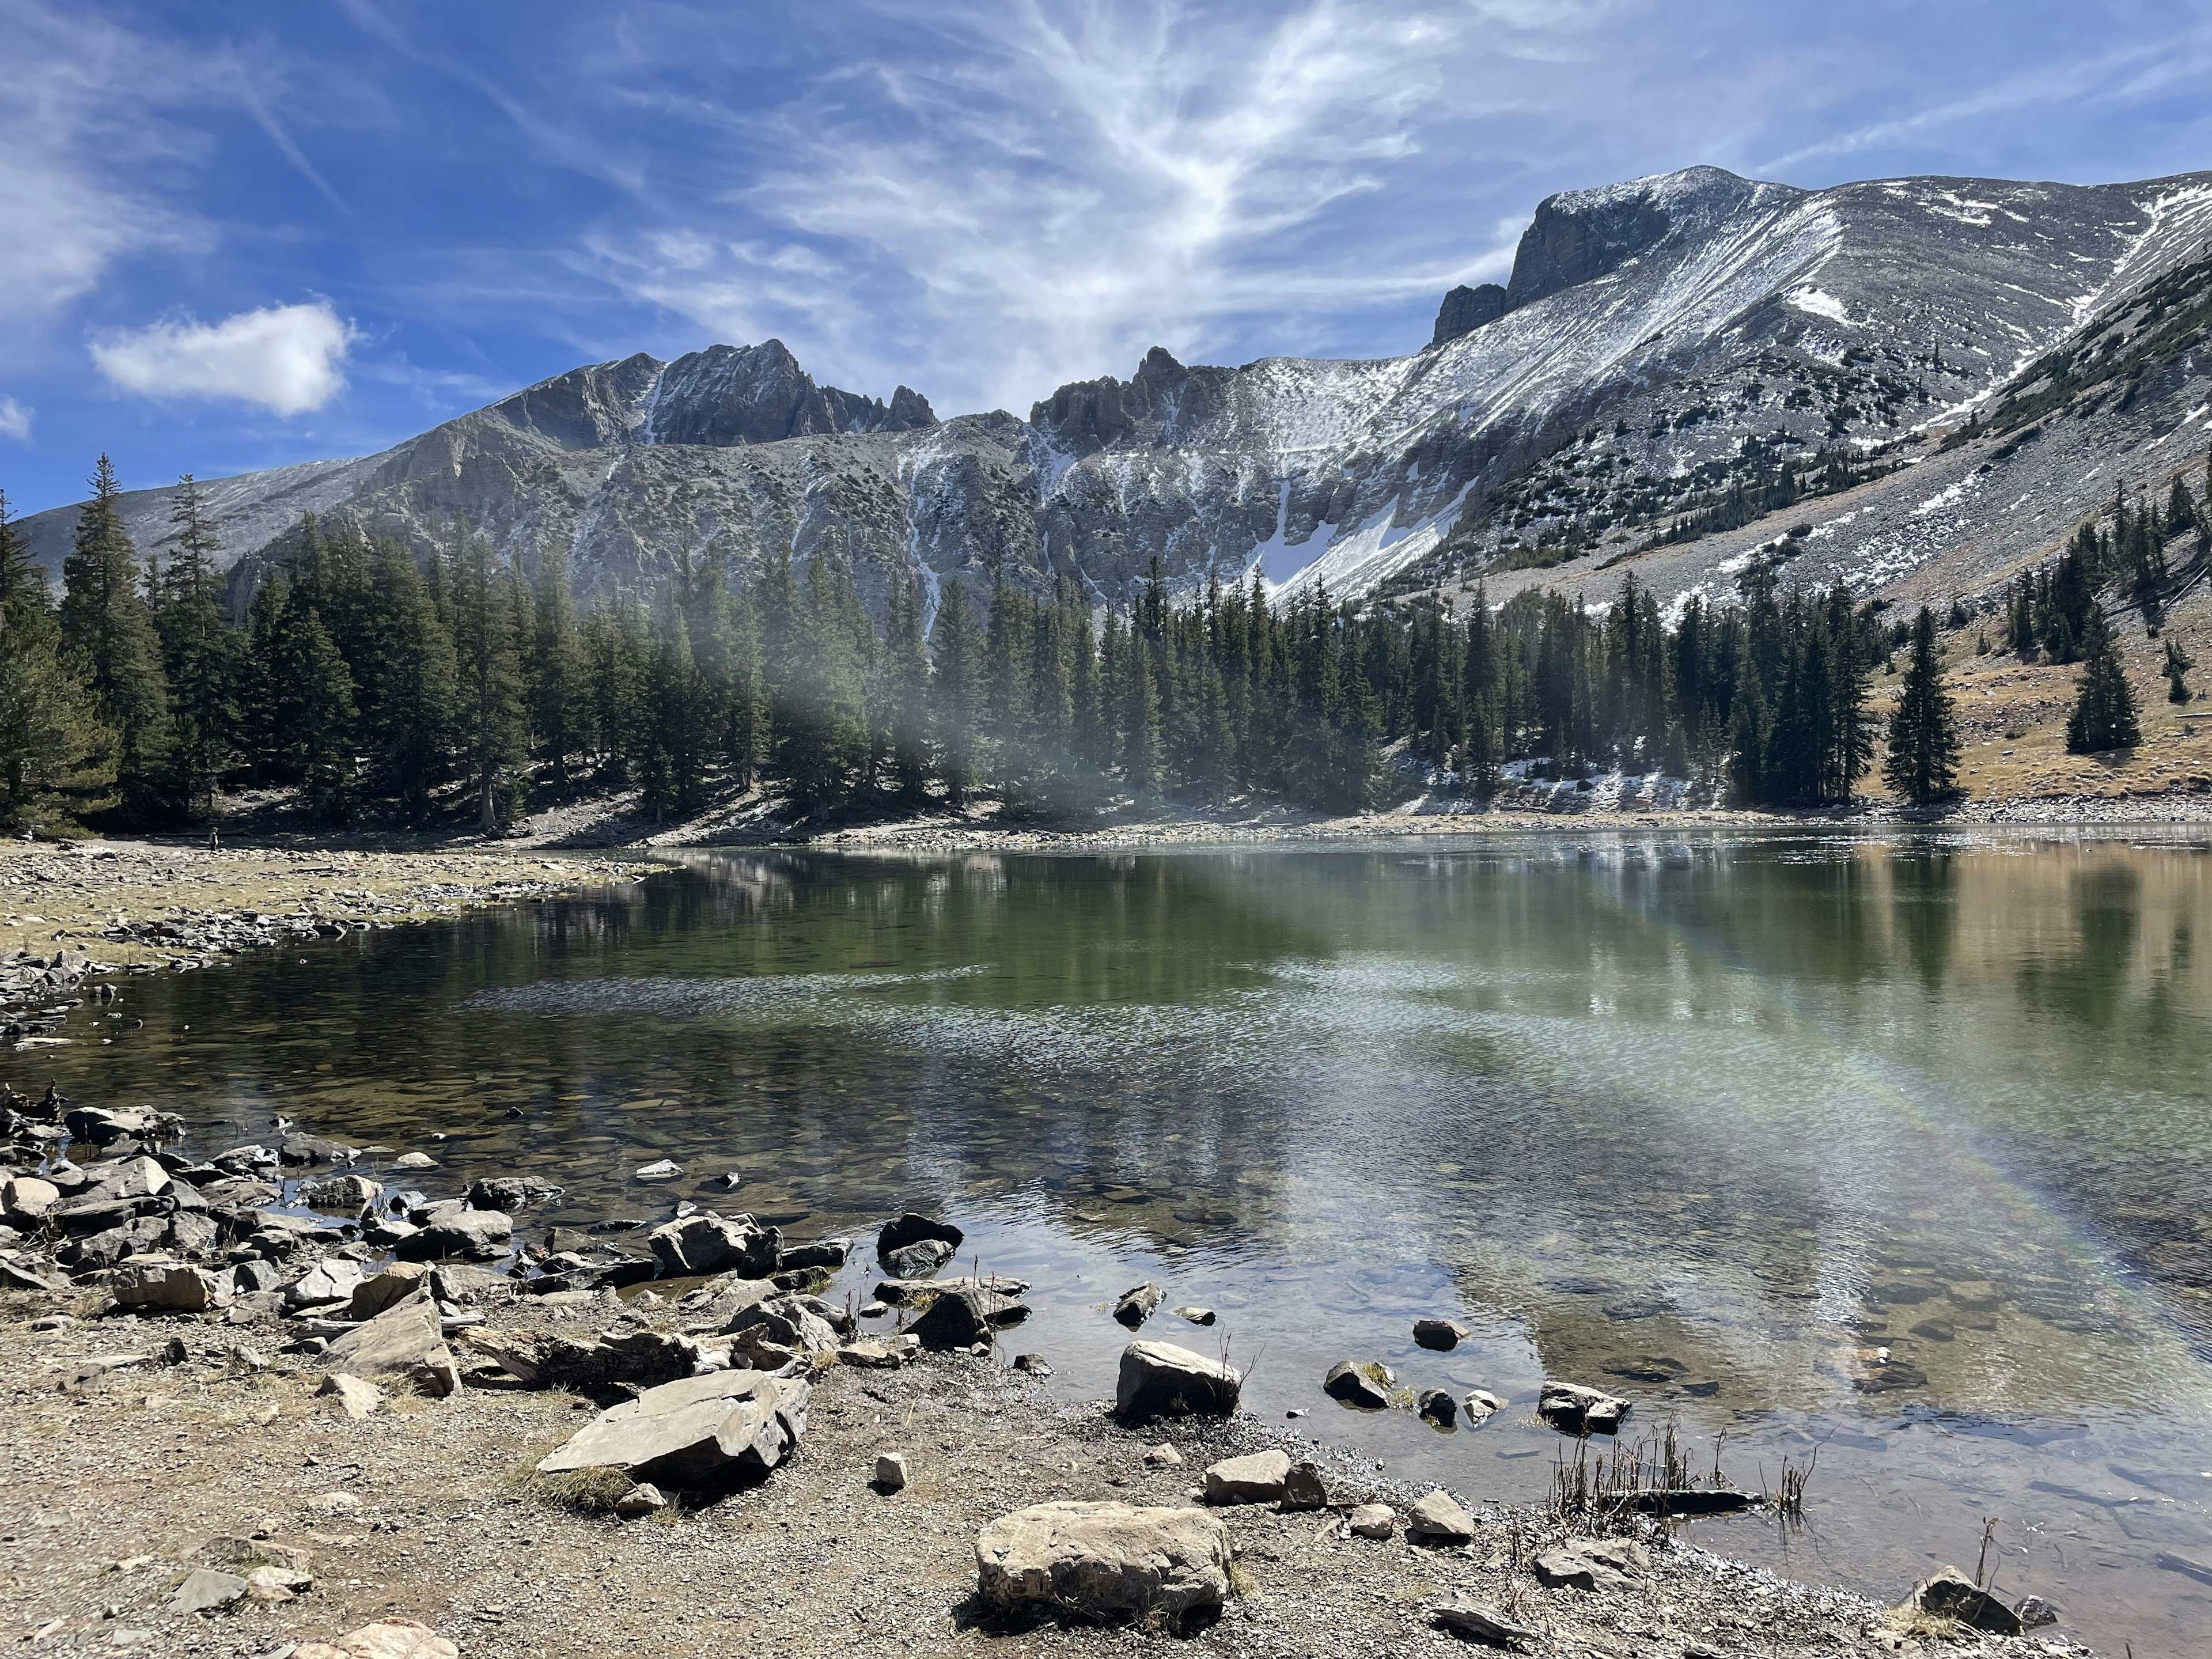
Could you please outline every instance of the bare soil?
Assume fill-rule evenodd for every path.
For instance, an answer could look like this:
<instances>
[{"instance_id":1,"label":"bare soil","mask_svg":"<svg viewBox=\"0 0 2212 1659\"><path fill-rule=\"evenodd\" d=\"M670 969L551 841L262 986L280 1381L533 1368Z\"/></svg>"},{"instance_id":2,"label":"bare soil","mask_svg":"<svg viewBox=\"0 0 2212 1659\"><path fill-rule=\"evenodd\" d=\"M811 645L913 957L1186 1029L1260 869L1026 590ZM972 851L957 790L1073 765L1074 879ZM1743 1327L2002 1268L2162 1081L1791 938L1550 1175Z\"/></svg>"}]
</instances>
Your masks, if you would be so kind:
<instances>
[{"instance_id":1,"label":"bare soil","mask_svg":"<svg viewBox=\"0 0 2212 1659\"><path fill-rule=\"evenodd\" d=\"M1051 1406L998 1356L932 1358L898 1372L831 1367L821 1375L801 1455L757 1490L635 1522L577 1512L534 1480L529 1465L586 1420L593 1403L561 1393L472 1385L445 1401L405 1398L357 1423L318 1396L314 1361L286 1358L274 1325L228 1325L220 1315L100 1318L100 1292L11 1296L0 1315L0 1568L6 1587L0 1626L33 1651L271 1656L390 1614L417 1619L485 1659L603 1659L607 1654L829 1656L866 1650L973 1656L1155 1651L1344 1658L1452 1650L1428 1611L1440 1597L1469 1595L1540 1632L1530 1652L1606 1659L1996 1652L2087 1653L2062 1642L2005 1641L1886 1613L1856 1597L1792 1585L1696 1549L1694 1532L1654 1545L1647 1583L1617 1592L1539 1588L1526 1565L1562 1529L1539 1515L1480 1506L1474 1544L1446 1551L1348 1537L1336 1514L1231 1508L1237 1592L1219 1620L1179 1639L1152 1628L994 1620L975 1605L974 1535L988 1520L1030 1503L1064 1498L1186 1504L1206 1463L1272 1440L1254 1419L1122 1430L1097 1406ZM305 1567L313 1586L290 1601L207 1614L172 1612L169 1599L191 1566L258 1559ZM585 1334L637 1317L667 1325L667 1309L641 1314L607 1294L578 1306L516 1304L490 1309L493 1328L553 1325ZM1403 1510L1417 1494L1367 1479L1341 1454L1331 1461L1333 1500L1377 1498ZM906 1451L911 1483L888 1495L870 1484L877 1453ZM1164 1441L1180 1447L1184 1468L1148 1468L1145 1450ZM82 1316L55 1331L28 1328L62 1304ZM161 1358L172 1336L183 1339L181 1364Z\"/></svg>"}]
</instances>

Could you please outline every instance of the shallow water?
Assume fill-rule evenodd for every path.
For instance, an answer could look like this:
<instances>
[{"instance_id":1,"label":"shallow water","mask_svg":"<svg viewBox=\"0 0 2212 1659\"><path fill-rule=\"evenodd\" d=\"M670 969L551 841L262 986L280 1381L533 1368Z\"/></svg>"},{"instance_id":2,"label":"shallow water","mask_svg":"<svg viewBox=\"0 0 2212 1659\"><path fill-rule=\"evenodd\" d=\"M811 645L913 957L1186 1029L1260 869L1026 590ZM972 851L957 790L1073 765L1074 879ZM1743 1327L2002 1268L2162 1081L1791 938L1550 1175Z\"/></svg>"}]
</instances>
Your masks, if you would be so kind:
<instances>
[{"instance_id":1,"label":"shallow water","mask_svg":"<svg viewBox=\"0 0 2212 1659\"><path fill-rule=\"evenodd\" d=\"M1819 1450L1807 1524L1700 1522L1709 1547L1893 1600L1934 1562L1974 1565L1984 1515L1999 1516L2000 1591L2050 1596L2087 1640L2148 1655L2212 1650L2212 973L2193 941L2212 933L2212 860L2195 839L1620 834L1103 856L692 854L669 877L588 897L240 958L207 973L127 981L122 1035L84 1009L69 1048L0 1062L20 1088L52 1072L79 1100L180 1109L209 1147L264 1134L275 1109L341 1139L436 1152L435 1194L483 1172L526 1170L568 1185L564 1220L665 1213L708 1175L739 1172L743 1204L799 1238L868 1226L902 1205L945 1210L970 1231L962 1261L1032 1279L1036 1315L1012 1345L1047 1352L1069 1398L1106 1395L1124 1334L1098 1305L1146 1278L1169 1291L1147 1331L1252 1366L1249 1404L1475 1499L1541 1497L1561 1443L1529 1412L1545 1376L1606 1385L1637 1403L1632 1429L1676 1420L1702 1462L1723 1431L1727 1472L1755 1487ZM1322 1371L1340 1357L1382 1359L1411 1387L1488 1388L1512 1401L1487 1427L1442 1435L1407 1413L1352 1414L1319 1395ZM1455 1316L1477 1334L1448 1355L1412 1345L1416 1315ZM665 1155L688 1170L674 1188L635 1184L629 1171ZM1201 1332L1167 1311L1188 1302L1220 1312Z\"/></svg>"}]
</instances>

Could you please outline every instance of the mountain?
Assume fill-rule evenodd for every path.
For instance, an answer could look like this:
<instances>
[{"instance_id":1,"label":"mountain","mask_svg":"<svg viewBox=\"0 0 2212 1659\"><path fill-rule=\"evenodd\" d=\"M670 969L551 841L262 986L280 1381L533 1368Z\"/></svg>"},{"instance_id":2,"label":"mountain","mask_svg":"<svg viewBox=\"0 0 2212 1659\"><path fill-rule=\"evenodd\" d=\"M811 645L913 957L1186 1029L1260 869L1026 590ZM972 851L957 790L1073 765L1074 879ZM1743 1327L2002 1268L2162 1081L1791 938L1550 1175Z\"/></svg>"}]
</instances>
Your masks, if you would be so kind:
<instances>
[{"instance_id":1,"label":"mountain","mask_svg":"<svg viewBox=\"0 0 2212 1659\"><path fill-rule=\"evenodd\" d=\"M723 538L749 557L772 545L847 556L872 594L896 567L982 585L1078 574L1102 600L1124 600L1155 557L1180 586L1259 569L1276 583L1322 578L1343 592L1402 592L1486 577L1494 596L1536 581L1607 595L1628 567L1665 595L1725 587L1731 560L1778 538L1763 494L1782 468L1837 492L1790 510L1802 571L1903 593L1978 592L2058 541L2122 480L2156 483L2207 436L2203 280L2212 266L2212 173L2099 187L1924 177L1809 191L1697 168L1546 199L1521 240L1509 281L1446 295L1426 348L1366 362L1271 357L1236 368L1185 365L1156 347L1131 375L1063 386L1020 418L1002 411L941 420L905 386L886 403L815 383L781 342L580 367L373 456L229 478L210 488L218 526L249 575L303 509L429 550L461 514L518 554L558 538L586 587L653 585L684 552ZM126 496L125 516L144 548L165 543L168 491ZM34 550L58 568L76 508L25 520ZM1665 543L1676 522L1733 502L1713 534ZM2039 419L1980 422L2040 396ZM2125 386L2103 372L2124 342Z\"/></svg>"}]
</instances>

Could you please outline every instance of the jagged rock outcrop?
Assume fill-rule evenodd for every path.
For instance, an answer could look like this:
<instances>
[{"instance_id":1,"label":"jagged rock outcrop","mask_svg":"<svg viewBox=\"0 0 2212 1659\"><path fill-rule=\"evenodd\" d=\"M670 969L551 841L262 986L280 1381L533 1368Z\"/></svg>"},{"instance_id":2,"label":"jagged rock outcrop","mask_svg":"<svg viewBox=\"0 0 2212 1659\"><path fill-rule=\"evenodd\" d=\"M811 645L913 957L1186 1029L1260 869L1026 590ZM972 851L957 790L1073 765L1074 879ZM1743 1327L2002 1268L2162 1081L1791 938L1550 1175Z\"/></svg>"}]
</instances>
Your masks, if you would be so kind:
<instances>
[{"instance_id":1,"label":"jagged rock outcrop","mask_svg":"<svg viewBox=\"0 0 2212 1659\"><path fill-rule=\"evenodd\" d=\"M1441 304L1432 334L1431 346L1443 344L1489 323L1504 314L1506 305L1506 289L1497 283L1485 283L1474 287L1460 284L1447 292Z\"/></svg>"},{"instance_id":2,"label":"jagged rock outcrop","mask_svg":"<svg viewBox=\"0 0 2212 1659\"><path fill-rule=\"evenodd\" d=\"M1770 525L1641 555L1657 532L1777 463L1896 444L1993 406L2016 371L2100 328L2158 283L2212 255L2212 173L2100 187L1923 177L1809 191L1697 168L1547 198L1521 241L1510 281L1447 295L1431 343L1411 356L1360 362L1271 357L1235 368L1185 364L1155 347L1132 374L1062 386L1019 418L1000 410L938 422L925 398L902 386L887 402L816 383L781 342L714 346L664 364L641 356L567 372L373 457L220 481L206 487L216 522L249 583L303 509L428 552L461 516L520 557L557 541L585 589L656 589L682 557L720 543L742 569L775 549L848 559L871 605L918 564L929 585L1009 581L1040 591L1073 574L1103 601L1126 601L1156 557L1179 586L1258 572L1354 593L1493 574L1492 598L1531 581L1609 592L1625 556L1662 596L1727 586L1722 562L1781 528ZM2144 482L2159 458L2147 447L2204 401L2212 362L2197 331L2031 449L1958 448L1869 484L1836 514L1802 514L1807 580L1843 576L1877 592L1994 582L2110 493L2116 474ZM125 521L149 551L168 540L167 491L126 495ZM76 517L64 507L23 521L36 556L57 571Z\"/></svg>"}]
</instances>

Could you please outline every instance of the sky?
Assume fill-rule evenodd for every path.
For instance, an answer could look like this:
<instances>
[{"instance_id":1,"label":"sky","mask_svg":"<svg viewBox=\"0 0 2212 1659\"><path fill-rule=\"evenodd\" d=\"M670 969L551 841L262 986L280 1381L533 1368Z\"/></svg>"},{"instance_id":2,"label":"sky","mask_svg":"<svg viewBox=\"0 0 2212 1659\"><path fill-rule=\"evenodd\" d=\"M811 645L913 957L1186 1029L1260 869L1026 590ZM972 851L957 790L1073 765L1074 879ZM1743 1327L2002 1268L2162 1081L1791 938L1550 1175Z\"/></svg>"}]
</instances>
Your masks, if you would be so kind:
<instances>
[{"instance_id":1,"label":"sky","mask_svg":"<svg viewBox=\"0 0 2212 1659\"><path fill-rule=\"evenodd\" d=\"M763 0L742 4L366 1L0 3L0 484L18 514L73 501L103 449L130 488L374 451L579 363L781 337L818 380L879 398L908 383L945 416L1002 406L1020 414L1063 381L1128 373L1154 343L1189 362L1396 356L1423 345L1445 289L1505 276L1517 237L1544 195L1704 163L1808 187L1917 173L2109 183L2212 167L2212 3L1948 0L1777 5L1771 0Z\"/></svg>"}]
</instances>

